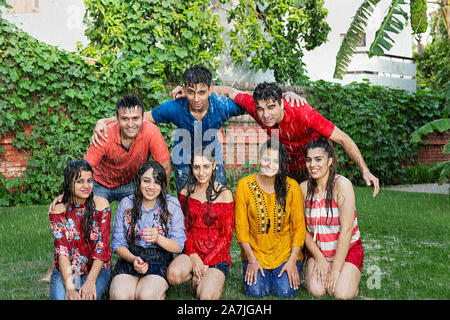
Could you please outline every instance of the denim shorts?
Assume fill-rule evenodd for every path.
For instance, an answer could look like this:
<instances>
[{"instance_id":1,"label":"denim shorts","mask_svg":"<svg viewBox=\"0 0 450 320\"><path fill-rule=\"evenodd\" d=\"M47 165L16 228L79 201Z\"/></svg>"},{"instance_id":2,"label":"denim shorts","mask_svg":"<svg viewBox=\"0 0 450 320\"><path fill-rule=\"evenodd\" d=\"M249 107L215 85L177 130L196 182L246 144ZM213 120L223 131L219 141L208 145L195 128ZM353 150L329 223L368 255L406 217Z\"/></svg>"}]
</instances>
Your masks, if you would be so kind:
<instances>
[{"instance_id":1,"label":"denim shorts","mask_svg":"<svg viewBox=\"0 0 450 320\"><path fill-rule=\"evenodd\" d=\"M138 246L134 246L129 249L132 254L140 257L143 261L148 263L148 269L146 273L142 274L137 272L134 268L133 264L121 258L119 258L114 268L113 277L120 274L128 274L140 278L150 275L158 275L166 279L167 270L170 263L173 259L173 254L159 247L155 247L145 248Z\"/></svg>"},{"instance_id":2,"label":"denim shorts","mask_svg":"<svg viewBox=\"0 0 450 320\"><path fill-rule=\"evenodd\" d=\"M231 268L230 264L228 264L228 262L224 260L219 262L215 265L209 267L212 268L214 268L220 270L223 274L224 272L225 277L227 276Z\"/></svg>"}]
</instances>

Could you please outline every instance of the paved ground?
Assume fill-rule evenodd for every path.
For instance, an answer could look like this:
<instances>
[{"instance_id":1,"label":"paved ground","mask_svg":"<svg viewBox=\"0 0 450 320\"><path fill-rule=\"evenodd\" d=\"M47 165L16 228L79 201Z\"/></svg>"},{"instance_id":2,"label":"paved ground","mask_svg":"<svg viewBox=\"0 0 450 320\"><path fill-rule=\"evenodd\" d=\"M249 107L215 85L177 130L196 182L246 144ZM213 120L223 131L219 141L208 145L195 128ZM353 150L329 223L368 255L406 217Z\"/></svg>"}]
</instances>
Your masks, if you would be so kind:
<instances>
[{"instance_id":1,"label":"paved ground","mask_svg":"<svg viewBox=\"0 0 450 320\"><path fill-rule=\"evenodd\" d=\"M447 183L443 185L440 185L436 183L432 184L425 184L403 185L399 185L383 187L381 188L383 189L400 191L413 192L433 193L446 194L450 194L450 183Z\"/></svg>"}]
</instances>

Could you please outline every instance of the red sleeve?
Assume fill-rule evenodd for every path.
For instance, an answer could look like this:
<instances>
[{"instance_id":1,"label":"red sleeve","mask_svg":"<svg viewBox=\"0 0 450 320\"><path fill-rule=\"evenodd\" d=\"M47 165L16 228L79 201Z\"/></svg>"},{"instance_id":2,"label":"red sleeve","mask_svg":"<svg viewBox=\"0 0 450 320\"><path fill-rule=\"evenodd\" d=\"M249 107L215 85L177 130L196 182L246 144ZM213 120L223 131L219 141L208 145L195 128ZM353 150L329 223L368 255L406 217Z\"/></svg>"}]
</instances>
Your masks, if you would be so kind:
<instances>
[{"instance_id":1,"label":"red sleeve","mask_svg":"<svg viewBox=\"0 0 450 320\"><path fill-rule=\"evenodd\" d=\"M108 262L111 258L112 255L110 245L111 216L111 210L109 206L101 211L95 210L95 223L91 232L90 240L94 242L95 247L92 253L92 259L100 260L104 262Z\"/></svg>"},{"instance_id":2,"label":"red sleeve","mask_svg":"<svg viewBox=\"0 0 450 320\"><path fill-rule=\"evenodd\" d=\"M149 128L149 135L148 133L149 140L149 145L150 151L154 160L159 163L162 163L170 159L170 154L166 143L158 127L152 123L148 122Z\"/></svg>"},{"instance_id":3,"label":"red sleeve","mask_svg":"<svg viewBox=\"0 0 450 320\"><path fill-rule=\"evenodd\" d=\"M234 202L223 204L223 209L221 217L222 227L220 233L219 240L215 246L208 254L203 260L204 265L210 265L212 260L219 255L226 256L225 250L229 251L231 246L234 228Z\"/></svg>"},{"instance_id":4,"label":"red sleeve","mask_svg":"<svg viewBox=\"0 0 450 320\"><path fill-rule=\"evenodd\" d=\"M54 253L55 257L60 255L64 256L69 257L69 250L70 246L66 237L67 230L65 226L65 222L66 220L65 216L65 212L58 214L49 214L50 225L52 234L54 239Z\"/></svg>"},{"instance_id":5,"label":"red sleeve","mask_svg":"<svg viewBox=\"0 0 450 320\"><path fill-rule=\"evenodd\" d=\"M90 146L85 156L84 155L84 160L88 161L89 163L92 167L96 167L99 165L105 154L105 148L106 147L98 145L96 148L94 145L90 145Z\"/></svg>"},{"instance_id":6,"label":"red sleeve","mask_svg":"<svg viewBox=\"0 0 450 320\"><path fill-rule=\"evenodd\" d=\"M192 254L197 253L194 247L194 244L190 237L188 221L187 222L186 216L184 212L184 205L186 200L186 196L179 194L179 199L182 210L183 208L184 219L185 229L186 239L184 245L184 253L188 255Z\"/></svg>"},{"instance_id":7,"label":"red sleeve","mask_svg":"<svg viewBox=\"0 0 450 320\"><path fill-rule=\"evenodd\" d=\"M243 109L248 113L253 116L254 115L256 115L256 105L253 99L253 96L249 94L244 93L240 93L235 96L234 101L237 105Z\"/></svg>"},{"instance_id":8,"label":"red sleeve","mask_svg":"<svg viewBox=\"0 0 450 320\"><path fill-rule=\"evenodd\" d=\"M294 113L296 114L296 118L301 119L302 122L306 124L307 127L312 129L319 133L327 138L330 137L335 127L333 123L324 117L315 109L308 104L306 104L300 107L290 107L290 104L284 101L285 107L289 106Z\"/></svg>"}]
</instances>

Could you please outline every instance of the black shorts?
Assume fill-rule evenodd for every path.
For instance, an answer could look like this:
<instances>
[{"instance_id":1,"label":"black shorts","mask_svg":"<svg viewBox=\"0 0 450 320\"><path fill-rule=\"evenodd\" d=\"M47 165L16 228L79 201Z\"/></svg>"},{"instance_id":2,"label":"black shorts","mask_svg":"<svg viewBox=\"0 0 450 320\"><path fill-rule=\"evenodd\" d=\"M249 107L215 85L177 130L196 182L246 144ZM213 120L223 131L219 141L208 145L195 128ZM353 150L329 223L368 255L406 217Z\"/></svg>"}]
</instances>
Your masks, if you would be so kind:
<instances>
[{"instance_id":1,"label":"black shorts","mask_svg":"<svg viewBox=\"0 0 450 320\"><path fill-rule=\"evenodd\" d=\"M155 247L145 248L138 246L134 246L129 249L132 254L140 257L143 261L148 263L148 269L146 273L142 274L138 273L134 268L133 264L128 262L121 258L119 258L114 268L113 273L113 277L120 274L129 274L133 276L141 278L150 275L158 275L166 279L167 270L169 265L173 259L173 254L159 247Z\"/></svg>"}]
</instances>

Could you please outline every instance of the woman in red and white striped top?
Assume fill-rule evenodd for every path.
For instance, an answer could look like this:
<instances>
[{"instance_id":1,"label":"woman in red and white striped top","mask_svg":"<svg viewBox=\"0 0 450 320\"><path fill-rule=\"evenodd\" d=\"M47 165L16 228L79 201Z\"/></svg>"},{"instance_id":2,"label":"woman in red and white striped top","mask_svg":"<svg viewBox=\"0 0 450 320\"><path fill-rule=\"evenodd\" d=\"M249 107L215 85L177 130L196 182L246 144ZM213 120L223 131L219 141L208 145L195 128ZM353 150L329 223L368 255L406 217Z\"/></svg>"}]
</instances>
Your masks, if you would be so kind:
<instances>
[{"instance_id":1,"label":"woman in red and white striped top","mask_svg":"<svg viewBox=\"0 0 450 320\"><path fill-rule=\"evenodd\" d=\"M309 142L306 148L306 165L309 175L309 179L300 185L304 200L307 231L305 242L307 250L306 283L308 291L315 296L321 296L327 293L341 299L349 299L358 295L363 259L364 255L358 226L354 192L352 184L348 179L335 173L335 160L334 151L328 140L322 137L317 140Z\"/></svg>"}]
</instances>

